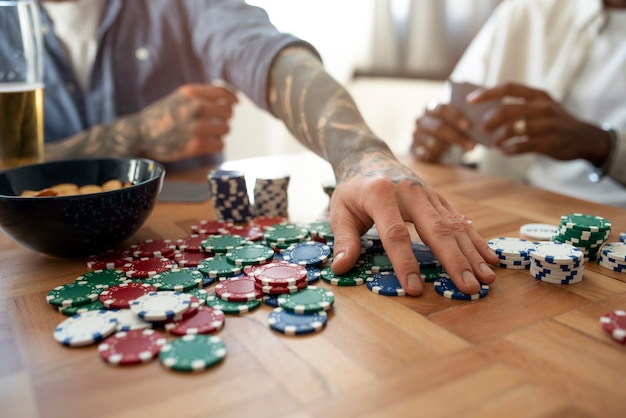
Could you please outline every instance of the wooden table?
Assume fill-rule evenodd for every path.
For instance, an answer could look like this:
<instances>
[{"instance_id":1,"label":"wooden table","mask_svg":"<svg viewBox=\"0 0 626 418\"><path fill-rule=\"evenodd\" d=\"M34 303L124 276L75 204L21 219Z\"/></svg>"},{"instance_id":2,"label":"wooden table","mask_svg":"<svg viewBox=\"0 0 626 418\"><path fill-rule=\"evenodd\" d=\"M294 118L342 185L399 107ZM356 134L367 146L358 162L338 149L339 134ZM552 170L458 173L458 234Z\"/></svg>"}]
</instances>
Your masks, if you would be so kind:
<instances>
[{"instance_id":1,"label":"wooden table","mask_svg":"<svg viewBox=\"0 0 626 418\"><path fill-rule=\"evenodd\" d=\"M99 358L96 347L65 348L53 340L52 331L65 317L46 303L45 296L52 287L69 282L86 271L84 260L53 259L30 252L0 235L0 417L117 417L296 416L300 417L357 416L495 416L580 416L619 417L626 411L626 349L611 339L598 324L599 317L609 311L626 308L626 274L614 273L593 263L587 264L583 282L573 285L554 285L536 281L527 271L497 269L498 278L487 298L472 302L449 300L438 295L428 283L421 297L384 297L373 294L364 286L349 288L331 287L337 297L325 331L307 337L286 337L269 330L266 320L271 308L264 306L249 314L227 317L225 328L217 334L227 343L228 355L220 365L200 374L183 374L167 371L158 361L135 367L111 367ZM584 202L461 169L413 165L415 169L472 220L483 237L519 236L519 226L528 222L557 223L561 214L575 212L593 213L611 219L614 227L610 240L617 240L618 232L626 230L626 210ZM329 204L318 183L331 175L330 168L313 154L230 163L253 174L276 166L291 171L290 210L295 221L314 221ZM192 223L214 216L210 202L200 203L159 203L143 228L132 238L131 243L150 238L179 238L189 234ZM172 178L204 182L207 169Z\"/></svg>"}]
</instances>

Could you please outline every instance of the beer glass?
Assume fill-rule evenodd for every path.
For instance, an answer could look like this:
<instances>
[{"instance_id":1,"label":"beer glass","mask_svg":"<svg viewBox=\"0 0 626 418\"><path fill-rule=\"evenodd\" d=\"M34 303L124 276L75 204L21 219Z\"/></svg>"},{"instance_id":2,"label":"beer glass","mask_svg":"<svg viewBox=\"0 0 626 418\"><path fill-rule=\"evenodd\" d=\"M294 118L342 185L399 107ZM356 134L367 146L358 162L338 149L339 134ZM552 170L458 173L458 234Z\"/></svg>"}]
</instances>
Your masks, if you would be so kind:
<instances>
[{"instance_id":1,"label":"beer glass","mask_svg":"<svg viewBox=\"0 0 626 418\"><path fill-rule=\"evenodd\" d=\"M1 32L0 53L0 170L16 166L39 162L43 161L43 51L39 12L37 0L0 0L0 28Z\"/></svg>"}]
</instances>

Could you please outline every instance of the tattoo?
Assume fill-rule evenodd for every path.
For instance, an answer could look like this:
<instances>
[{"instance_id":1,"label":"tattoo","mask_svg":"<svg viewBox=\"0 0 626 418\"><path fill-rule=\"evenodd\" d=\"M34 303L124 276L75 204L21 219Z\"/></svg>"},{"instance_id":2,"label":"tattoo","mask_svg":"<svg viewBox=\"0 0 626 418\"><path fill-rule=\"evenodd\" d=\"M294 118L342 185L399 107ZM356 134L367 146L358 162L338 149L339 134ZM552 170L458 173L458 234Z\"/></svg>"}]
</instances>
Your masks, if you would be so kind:
<instances>
[{"instance_id":1,"label":"tattoo","mask_svg":"<svg viewBox=\"0 0 626 418\"><path fill-rule=\"evenodd\" d=\"M284 49L275 60L270 77L268 96L270 108L275 115L283 120L289 130L301 143L332 164L338 183L356 176L382 176L395 182L410 181L413 186L424 186L423 182L405 166L399 163L385 142L376 136L363 119L354 101L348 92L325 71L319 59L308 50L300 47Z\"/></svg>"}]
</instances>

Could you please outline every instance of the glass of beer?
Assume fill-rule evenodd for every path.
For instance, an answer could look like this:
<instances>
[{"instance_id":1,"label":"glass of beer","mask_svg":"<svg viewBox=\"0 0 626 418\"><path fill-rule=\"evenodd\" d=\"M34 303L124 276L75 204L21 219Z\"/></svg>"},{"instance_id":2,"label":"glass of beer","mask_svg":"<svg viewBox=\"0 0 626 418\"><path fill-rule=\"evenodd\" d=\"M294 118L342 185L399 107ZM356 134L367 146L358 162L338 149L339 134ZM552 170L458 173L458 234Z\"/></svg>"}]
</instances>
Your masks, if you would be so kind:
<instances>
[{"instance_id":1,"label":"glass of beer","mask_svg":"<svg viewBox=\"0 0 626 418\"><path fill-rule=\"evenodd\" d=\"M43 127L43 44L37 0L0 0L0 24L2 41L0 43L0 170L22 165L43 161L44 148Z\"/></svg>"}]
</instances>

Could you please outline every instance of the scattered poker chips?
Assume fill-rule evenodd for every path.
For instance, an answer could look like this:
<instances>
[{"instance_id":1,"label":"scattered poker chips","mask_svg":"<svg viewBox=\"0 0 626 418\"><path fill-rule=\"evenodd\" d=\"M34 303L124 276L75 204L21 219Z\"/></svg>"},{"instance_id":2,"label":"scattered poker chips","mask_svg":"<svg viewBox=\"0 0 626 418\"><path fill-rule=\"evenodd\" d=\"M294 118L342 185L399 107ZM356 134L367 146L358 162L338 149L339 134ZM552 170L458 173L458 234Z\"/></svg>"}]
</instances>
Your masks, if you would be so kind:
<instances>
[{"instance_id":1,"label":"scattered poker chips","mask_svg":"<svg viewBox=\"0 0 626 418\"><path fill-rule=\"evenodd\" d=\"M468 294L461 292L450 278L442 277L434 282L434 288L437 293L445 297L450 299L461 300L466 300L470 301L477 300L483 298L487 295L489 290L489 286L485 284L481 284L480 288L478 293L474 294Z\"/></svg>"},{"instance_id":2,"label":"scattered poker chips","mask_svg":"<svg viewBox=\"0 0 626 418\"><path fill-rule=\"evenodd\" d=\"M158 355L161 347L166 343L165 337L157 331L150 329L135 329L137 330L121 331L116 333L102 342L98 347L99 354L103 360L110 364L118 366L150 362Z\"/></svg>"},{"instance_id":3,"label":"scattered poker chips","mask_svg":"<svg viewBox=\"0 0 626 418\"><path fill-rule=\"evenodd\" d=\"M178 250L185 253L200 253L202 250L202 241L206 238L205 235L197 234L192 234L184 238L176 239L175 243Z\"/></svg>"},{"instance_id":4,"label":"scattered poker chips","mask_svg":"<svg viewBox=\"0 0 626 418\"><path fill-rule=\"evenodd\" d=\"M106 310L100 310L98 311L90 311L77 314L62 321L55 329L53 333L54 339L65 346L72 347L79 347L97 343L115 332L117 319L114 312Z\"/></svg>"},{"instance_id":5,"label":"scattered poker chips","mask_svg":"<svg viewBox=\"0 0 626 418\"><path fill-rule=\"evenodd\" d=\"M236 235L246 239L247 240L254 242L261 240L264 237L263 228L255 225L251 225L247 226L243 225L229 225L219 229L219 233L223 235Z\"/></svg>"},{"instance_id":6,"label":"scattered poker chips","mask_svg":"<svg viewBox=\"0 0 626 418\"><path fill-rule=\"evenodd\" d=\"M286 287L293 286L297 286L300 284L307 284L307 269L303 266L294 264L284 261L280 261L269 264L260 266L251 271L254 281L263 286Z\"/></svg>"},{"instance_id":7,"label":"scattered poker chips","mask_svg":"<svg viewBox=\"0 0 626 418\"><path fill-rule=\"evenodd\" d=\"M306 267L312 267L317 266L326 262L331 254L331 250L329 246L323 243L314 241L304 241L293 244L286 249L283 254L283 260L292 263L302 265Z\"/></svg>"},{"instance_id":8,"label":"scattered poker chips","mask_svg":"<svg viewBox=\"0 0 626 418\"><path fill-rule=\"evenodd\" d=\"M333 272L330 266L324 267L321 271L321 277L322 281L335 286L356 286L364 284L366 282L367 278L371 276L371 271L357 265L346 273L341 275L338 275Z\"/></svg>"},{"instance_id":9,"label":"scattered poker chips","mask_svg":"<svg viewBox=\"0 0 626 418\"><path fill-rule=\"evenodd\" d=\"M88 269L94 270L117 269L124 267L123 266L133 260L131 252L125 249L112 249L102 253L89 256L86 261Z\"/></svg>"},{"instance_id":10,"label":"scattered poker chips","mask_svg":"<svg viewBox=\"0 0 626 418\"><path fill-rule=\"evenodd\" d=\"M225 321L225 315L221 310L208 306L201 306L193 316L178 321L167 323L164 328L171 334L180 336L194 334L210 334L222 328Z\"/></svg>"},{"instance_id":11,"label":"scattered poker chips","mask_svg":"<svg viewBox=\"0 0 626 418\"><path fill-rule=\"evenodd\" d=\"M534 243L534 248L530 249L530 254L531 262L529 270L531 275L536 279L544 282L556 284L575 284L583 280L584 264L585 258L583 252L575 246L557 241L553 242L544 241Z\"/></svg>"},{"instance_id":12,"label":"scattered poker chips","mask_svg":"<svg viewBox=\"0 0 626 418\"><path fill-rule=\"evenodd\" d=\"M151 328L153 327L153 324L140 318L129 308L123 309L117 309L113 310L114 313L117 320L116 329L118 331L122 331L139 330Z\"/></svg>"},{"instance_id":13,"label":"scattered poker chips","mask_svg":"<svg viewBox=\"0 0 626 418\"><path fill-rule=\"evenodd\" d=\"M374 293L386 296L405 296L406 294L399 281L395 273L390 271L376 273L372 276L367 278L366 283L368 289Z\"/></svg>"},{"instance_id":14,"label":"scattered poker chips","mask_svg":"<svg viewBox=\"0 0 626 418\"><path fill-rule=\"evenodd\" d=\"M425 244L420 242L412 242L412 249L415 256L420 265L420 269L426 269L433 268L441 266L440 262L429 247Z\"/></svg>"},{"instance_id":15,"label":"scattered poker chips","mask_svg":"<svg viewBox=\"0 0 626 418\"><path fill-rule=\"evenodd\" d=\"M276 307L268 316L268 323L271 328L276 331L288 335L300 335L314 333L321 331L325 326L327 322L327 313L323 311L313 313L299 314L285 310L280 307Z\"/></svg>"},{"instance_id":16,"label":"scattered poker chips","mask_svg":"<svg viewBox=\"0 0 626 418\"><path fill-rule=\"evenodd\" d=\"M609 242L602 245L600 248L597 259L599 265L610 270L618 272L626 272L626 243L622 242Z\"/></svg>"},{"instance_id":17,"label":"scattered poker chips","mask_svg":"<svg viewBox=\"0 0 626 418\"><path fill-rule=\"evenodd\" d=\"M557 232L553 235L552 240L575 246L583 252L585 261L595 261L599 249L608 238L611 231L611 222L602 217L593 215L577 213L562 215Z\"/></svg>"},{"instance_id":18,"label":"scattered poker chips","mask_svg":"<svg viewBox=\"0 0 626 418\"><path fill-rule=\"evenodd\" d=\"M200 334L196 335L191 334L180 337L162 346L159 355L159 359L162 365L171 370L185 372L196 372L204 370L222 361L226 355L227 351L226 346L220 337L204 335Z\"/></svg>"},{"instance_id":19,"label":"scattered poker chips","mask_svg":"<svg viewBox=\"0 0 626 418\"><path fill-rule=\"evenodd\" d=\"M230 235L212 235L201 242L202 250L209 253L216 254L224 254L236 248L251 243L245 238L240 236Z\"/></svg>"},{"instance_id":20,"label":"scattered poker chips","mask_svg":"<svg viewBox=\"0 0 626 418\"><path fill-rule=\"evenodd\" d=\"M174 253L176 246L171 240L159 239L148 239L144 241L130 246L130 250L134 258L152 257L161 258L170 258Z\"/></svg>"},{"instance_id":21,"label":"scattered poker chips","mask_svg":"<svg viewBox=\"0 0 626 418\"><path fill-rule=\"evenodd\" d=\"M203 220L198 223L191 226L192 233L202 236L216 235L219 234L222 229L233 225L233 223L229 221L217 220Z\"/></svg>"},{"instance_id":22,"label":"scattered poker chips","mask_svg":"<svg viewBox=\"0 0 626 418\"><path fill-rule=\"evenodd\" d=\"M173 266L173 262L167 258L147 257L143 257L138 259L135 259L123 266L123 270L128 278L143 279L149 278L155 275L171 269Z\"/></svg>"},{"instance_id":23,"label":"scattered poker chips","mask_svg":"<svg viewBox=\"0 0 626 418\"><path fill-rule=\"evenodd\" d=\"M147 282L159 290L164 290L183 291L201 286L203 281L203 275L200 271L187 268L178 269L176 268L154 275Z\"/></svg>"},{"instance_id":24,"label":"scattered poker chips","mask_svg":"<svg viewBox=\"0 0 626 418\"><path fill-rule=\"evenodd\" d=\"M190 252L183 251L174 253L174 260L176 264L180 267L197 267L200 262L210 257L209 253L201 252Z\"/></svg>"},{"instance_id":25,"label":"scattered poker chips","mask_svg":"<svg viewBox=\"0 0 626 418\"><path fill-rule=\"evenodd\" d=\"M255 285L255 279L246 276L242 277L237 277L218 283L215 288L215 294L223 300L234 302L245 302L262 299L263 294Z\"/></svg>"},{"instance_id":26,"label":"scattered poker chips","mask_svg":"<svg viewBox=\"0 0 626 418\"><path fill-rule=\"evenodd\" d=\"M603 329L616 341L622 344L622 345L626 345L626 311L622 310L615 310L604 315L600 317L600 323Z\"/></svg>"},{"instance_id":27,"label":"scattered poker chips","mask_svg":"<svg viewBox=\"0 0 626 418\"><path fill-rule=\"evenodd\" d=\"M531 262L530 253L531 249L535 247L534 243L521 238L505 237L499 237L497 238L493 238L487 242L489 246L498 256L498 266L503 268L514 269L526 269L530 268Z\"/></svg>"},{"instance_id":28,"label":"scattered poker chips","mask_svg":"<svg viewBox=\"0 0 626 418\"><path fill-rule=\"evenodd\" d=\"M270 248L264 245L256 244L250 244L233 248L231 251L226 253L225 255L228 260L238 266L253 265L262 264L266 263L272 259L274 255L274 251Z\"/></svg>"},{"instance_id":29,"label":"scattered poker chips","mask_svg":"<svg viewBox=\"0 0 626 418\"><path fill-rule=\"evenodd\" d=\"M128 280L124 274L121 270L107 269L102 270L96 270L89 272L77 277L75 281L78 282L86 282L94 285L98 288L104 289L105 288L126 282Z\"/></svg>"},{"instance_id":30,"label":"scattered poker chips","mask_svg":"<svg viewBox=\"0 0 626 418\"><path fill-rule=\"evenodd\" d=\"M254 300L243 302L235 302L223 300L213 294L207 297L206 301L206 305L210 306L223 312L226 314L242 314L250 312L256 309L261 306L261 300Z\"/></svg>"},{"instance_id":31,"label":"scattered poker chips","mask_svg":"<svg viewBox=\"0 0 626 418\"><path fill-rule=\"evenodd\" d=\"M112 309L124 309L130 307L130 302L144 295L148 294L157 290L157 288L148 283L136 282L130 282L113 286L99 293L99 301L107 308Z\"/></svg>"},{"instance_id":32,"label":"scattered poker chips","mask_svg":"<svg viewBox=\"0 0 626 418\"><path fill-rule=\"evenodd\" d=\"M308 286L308 287L299 292L283 295L278 298L278 305L288 311L298 314L319 312L328 310L334 305L334 293L328 290L314 286Z\"/></svg>"},{"instance_id":33,"label":"scattered poker chips","mask_svg":"<svg viewBox=\"0 0 626 418\"><path fill-rule=\"evenodd\" d=\"M229 277L235 276L241 273L242 269L241 266L238 266L233 263L224 255L220 255L207 258L198 263L197 269L206 276L214 278Z\"/></svg>"},{"instance_id":34,"label":"scattered poker chips","mask_svg":"<svg viewBox=\"0 0 626 418\"><path fill-rule=\"evenodd\" d=\"M310 234L314 238L318 238L323 241L334 241L334 236L331 229L329 220L322 220L320 221L312 222L306 225L307 229L309 230Z\"/></svg>"},{"instance_id":35,"label":"scattered poker chips","mask_svg":"<svg viewBox=\"0 0 626 418\"><path fill-rule=\"evenodd\" d=\"M268 244L282 244L287 245L286 249L289 245L306 240L309 235L309 230L305 227L304 227L289 223L290 224L280 224L269 227L266 228L264 234L265 239Z\"/></svg>"},{"instance_id":36,"label":"scattered poker chips","mask_svg":"<svg viewBox=\"0 0 626 418\"><path fill-rule=\"evenodd\" d=\"M67 307L59 306L57 307L58 311L64 315L71 316L89 311L100 310L105 309L104 305L98 300L84 305Z\"/></svg>"},{"instance_id":37,"label":"scattered poker chips","mask_svg":"<svg viewBox=\"0 0 626 418\"><path fill-rule=\"evenodd\" d=\"M130 309L137 314L138 317L147 321L163 321L175 318L190 309L191 303L191 295L182 292L166 291L155 291L139 297L131 301L129 305Z\"/></svg>"},{"instance_id":38,"label":"scattered poker chips","mask_svg":"<svg viewBox=\"0 0 626 418\"><path fill-rule=\"evenodd\" d=\"M49 304L66 308L68 307L84 305L91 303L97 300L101 290L94 284L84 281L77 281L56 287L48 292L46 299Z\"/></svg>"},{"instance_id":39,"label":"scattered poker chips","mask_svg":"<svg viewBox=\"0 0 626 418\"><path fill-rule=\"evenodd\" d=\"M372 273L378 273L384 271L389 271L393 270L393 266L389 258L386 253L368 253L362 254L359 258L359 263L361 268Z\"/></svg>"}]
</instances>

